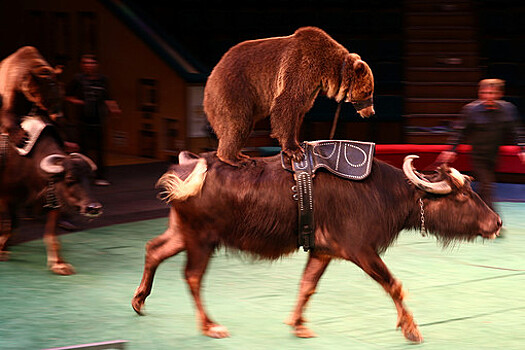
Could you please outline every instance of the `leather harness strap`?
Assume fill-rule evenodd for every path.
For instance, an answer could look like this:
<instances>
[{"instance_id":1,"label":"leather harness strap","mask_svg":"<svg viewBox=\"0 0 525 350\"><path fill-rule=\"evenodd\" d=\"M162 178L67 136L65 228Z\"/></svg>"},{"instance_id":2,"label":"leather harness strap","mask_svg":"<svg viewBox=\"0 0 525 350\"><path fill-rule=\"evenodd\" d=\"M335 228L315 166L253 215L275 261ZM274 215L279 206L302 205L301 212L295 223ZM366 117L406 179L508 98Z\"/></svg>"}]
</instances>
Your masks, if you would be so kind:
<instances>
[{"instance_id":1,"label":"leather harness strap","mask_svg":"<svg viewBox=\"0 0 525 350\"><path fill-rule=\"evenodd\" d=\"M45 203L43 207L46 209L53 210L58 209L62 206L61 205L56 195L55 188L55 183L53 179L52 178L48 180L48 185L45 190Z\"/></svg>"},{"instance_id":2,"label":"leather harness strap","mask_svg":"<svg viewBox=\"0 0 525 350\"><path fill-rule=\"evenodd\" d=\"M0 169L1 169L5 166L5 162L7 157L9 144L9 137L7 133L1 133L0 136Z\"/></svg>"},{"instance_id":3,"label":"leather harness strap","mask_svg":"<svg viewBox=\"0 0 525 350\"><path fill-rule=\"evenodd\" d=\"M303 246L305 251L315 248L315 230L313 209L314 205L313 194L313 178L317 169L322 168L344 179L357 181L365 179L370 173L372 167L375 144L367 142L340 140L320 140L322 141L304 142L301 145L304 150L304 158L300 161L293 161L281 151L281 165L286 170L292 172L296 183L292 188L294 200L298 201L298 247Z\"/></svg>"},{"instance_id":4,"label":"leather harness strap","mask_svg":"<svg viewBox=\"0 0 525 350\"><path fill-rule=\"evenodd\" d=\"M297 196L294 196L298 203L298 246L303 246L304 252L314 248L315 243L314 228L313 203L312 183L313 171L311 160L304 159L303 161L292 161L292 168L294 172L294 177L296 181L296 186L294 186L297 192ZM307 152L304 157L308 157L309 152Z\"/></svg>"}]
</instances>

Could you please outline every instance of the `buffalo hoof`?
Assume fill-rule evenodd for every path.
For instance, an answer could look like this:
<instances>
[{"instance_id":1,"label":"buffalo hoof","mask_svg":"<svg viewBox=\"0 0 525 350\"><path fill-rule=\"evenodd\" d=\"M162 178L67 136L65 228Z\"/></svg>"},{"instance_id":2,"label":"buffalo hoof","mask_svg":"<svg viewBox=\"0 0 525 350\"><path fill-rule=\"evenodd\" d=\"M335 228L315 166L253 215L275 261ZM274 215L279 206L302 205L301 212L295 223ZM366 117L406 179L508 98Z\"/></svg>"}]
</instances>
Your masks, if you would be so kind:
<instances>
[{"instance_id":1,"label":"buffalo hoof","mask_svg":"<svg viewBox=\"0 0 525 350\"><path fill-rule=\"evenodd\" d=\"M296 322L293 316L294 315L290 315L290 317L285 320L284 323L293 327L294 325L301 324L308 322L304 317L299 317L301 318L297 321Z\"/></svg>"},{"instance_id":2,"label":"buffalo hoof","mask_svg":"<svg viewBox=\"0 0 525 350\"><path fill-rule=\"evenodd\" d=\"M406 323L408 324L403 324L401 327L402 332L405 338L410 341L416 343L422 343L423 339L422 335L417 326L415 323Z\"/></svg>"},{"instance_id":3,"label":"buffalo hoof","mask_svg":"<svg viewBox=\"0 0 525 350\"><path fill-rule=\"evenodd\" d=\"M293 332L296 337L303 338L310 338L317 337L317 335L311 330L307 327L303 325L295 326Z\"/></svg>"},{"instance_id":4,"label":"buffalo hoof","mask_svg":"<svg viewBox=\"0 0 525 350\"><path fill-rule=\"evenodd\" d=\"M131 303L132 307L137 314L141 316L144 316L144 312L143 314L142 309L143 307L145 302L145 298L140 296L139 294L135 294L135 295L133 298Z\"/></svg>"},{"instance_id":5,"label":"buffalo hoof","mask_svg":"<svg viewBox=\"0 0 525 350\"><path fill-rule=\"evenodd\" d=\"M10 252L8 251L0 251L0 261L8 261L10 257Z\"/></svg>"},{"instance_id":6,"label":"buffalo hoof","mask_svg":"<svg viewBox=\"0 0 525 350\"><path fill-rule=\"evenodd\" d=\"M416 326L414 329L408 330L407 331L403 330L403 334L406 339L412 342L417 343L421 343L423 342L423 338L422 335Z\"/></svg>"},{"instance_id":7,"label":"buffalo hoof","mask_svg":"<svg viewBox=\"0 0 525 350\"><path fill-rule=\"evenodd\" d=\"M76 273L72 265L71 265L67 263L56 263L51 266L50 269L53 273L60 275L72 275Z\"/></svg>"},{"instance_id":8,"label":"buffalo hoof","mask_svg":"<svg viewBox=\"0 0 525 350\"><path fill-rule=\"evenodd\" d=\"M214 338L220 339L225 338L230 336L229 332L228 332L227 328L221 325L213 325L207 328L208 329L203 330L203 334L209 337Z\"/></svg>"}]
</instances>

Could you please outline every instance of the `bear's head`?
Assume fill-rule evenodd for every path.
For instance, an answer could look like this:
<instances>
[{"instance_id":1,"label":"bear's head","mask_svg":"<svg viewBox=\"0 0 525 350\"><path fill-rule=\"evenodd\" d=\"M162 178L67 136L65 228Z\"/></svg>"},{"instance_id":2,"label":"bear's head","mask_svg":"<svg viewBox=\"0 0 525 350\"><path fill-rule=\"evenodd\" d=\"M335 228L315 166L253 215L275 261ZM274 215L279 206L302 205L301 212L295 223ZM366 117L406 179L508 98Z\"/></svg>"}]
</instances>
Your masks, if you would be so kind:
<instances>
[{"instance_id":1,"label":"bear's head","mask_svg":"<svg viewBox=\"0 0 525 350\"><path fill-rule=\"evenodd\" d=\"M354 54L350 54L345 60L342 72L342 82L340 90L343 93L339 100L345 99L345 102L351 102L361 117L369 117L375 114L373 106L374 80L372 71L366 62L362 61L359 55Z\"/></svg>"}]
</instances>

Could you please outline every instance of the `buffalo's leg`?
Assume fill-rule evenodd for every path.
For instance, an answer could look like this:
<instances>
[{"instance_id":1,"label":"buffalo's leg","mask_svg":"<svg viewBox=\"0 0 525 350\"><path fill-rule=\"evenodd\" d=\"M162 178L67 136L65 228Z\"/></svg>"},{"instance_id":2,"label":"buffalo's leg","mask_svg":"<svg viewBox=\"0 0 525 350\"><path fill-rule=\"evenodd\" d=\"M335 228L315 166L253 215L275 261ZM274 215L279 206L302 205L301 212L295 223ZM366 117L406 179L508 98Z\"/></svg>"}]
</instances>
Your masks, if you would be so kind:
<instances>
[{"instance_id":1,"label":"buffalo's leg","mask_svg":"<svg viewBox=\"0 0 525 350\"><path fill-rule=\"evenodd\" d=\"M211 320L204 308L200 294L202 279L209 261L213 248L205 243L198 243L196 244L192 244L192 249L188 248L187 253L187 263L185 271L185 278L193 298L197 312L201 328L201 332L205 335L214 338L224 338L230 336L227 328Z\"/></svg>"},{"instance_id":2,"label":"buffalo's leg","mask_svg":"<svg viewBox=\"0 0 525 350\"><path fill-rule=\"evenodd\" d=\"M12 234L12 215L6 202L0 200L0 261L7 261L9 258L9 251L7 251L7 242Z\"/></svg>"},{"instance_id":3,"label":"buffalo's leg","mask_svg":"<svg viewBox=\"0 0 525 350\"><path fill-rule=\"evenodd\" d=\"M61 275L70 275L75 273L74 267L63 260L60 254L61 246L58 238L56 232L59 215L59 210L55 209L49 211L47 214L45 227L44 240L47 252L47 263L48 267L53 273Z\"/></svg>"},{"instance_id":4,"label":"buffalo's leg","mask_svg":"<svg viewBox=\"0 0 525 350\"><path fill-rule=\"evenodd\" d=\"M0 216L0 261L5 261L9 260L9 252L7 249L7 242L12 234L11 222L3 212Z\"/></svg>"},{"instance_id":5,"label":"buffalo's leg","mask_svg":"<svg viewBox=\"0 0 525 350\"><path fill-rule=\"evenodd\" d=\"M398 317L397 327L400 327L406 339L419 343L423 341L423 338L415 322L411 313L405 305L403 301L405 293L400 282L394 278L375 250L369 249L360 252L360 253L353 261L384 288L386 292L390 295L397 309Z\"/></svg>"},{"instance_id":6,"label":"buffalo's leg","mask_svg":"<svg viewBox=\"0 0 525 350\"><path fill-rule=\"evenodd\" d=\"M176 221L176 214L173 208L170 212L170 221L167 229L164 233L148 242L146 246L146 251L143 275L141 282L136 291L132 300L132 306L135 311L140 314L146 298L150 295L155 273L157 268L164 260L177 254L185 249L185 245L183 239L182 234L178 231Z\"/></svg>"},{"instance_id":7,"label":"buffalo's leg","mask_svg":"<svg viewBox=\"0 0 525 350\"><path fill-rule=\"evenodd\" d=\"M301 281L296 305L294 310L286 322L288 324L293 327L293 332L298 337L305 338L316 337L315 333L304 325L306 321L303 316L303 313L310 298L315 292L318 283L327 266L331 260L330 258L320 258L314 254L310 253Z\"/></svg>"},{"instance_id":8,"label":"buffalo's leg","mask_svg":"<svg viewBox=\"0 0 525 350\"><path fill-rule=\"evenodd\" d=\"M5 261L9 260L9 256L10 252L7 249L7 242L11 236L11 231L4 231L4 226L6 226L10 224L6 221L2 220L1 226L2 225L0 236L0 261Z\"/></svg>"}]
</instances>

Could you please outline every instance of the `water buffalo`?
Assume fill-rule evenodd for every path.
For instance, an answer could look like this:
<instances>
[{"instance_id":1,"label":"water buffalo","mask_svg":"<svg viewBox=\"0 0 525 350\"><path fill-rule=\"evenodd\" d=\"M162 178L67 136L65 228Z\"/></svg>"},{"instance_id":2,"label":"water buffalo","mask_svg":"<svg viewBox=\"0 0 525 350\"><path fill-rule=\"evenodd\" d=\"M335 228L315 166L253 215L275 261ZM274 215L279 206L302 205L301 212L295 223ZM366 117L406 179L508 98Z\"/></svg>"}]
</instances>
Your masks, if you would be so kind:
<instances>
[{"instance_id":1,"label":"water buffalo","mask_svg":"<svg viewBox=\"0 0 525 350\"><path fill-rule=\"evenodd\" d=\"M60 254L60 244L56 235L57 225L60 210L73 210L89 217L99 216L102 212L102 205L93 196L90 189L90 185L96 166L90 159L79 153L65 154L62 144L53 128L48 125L41 133L28 154L24 156L5 140L1 141L0 188L0 215L1 219L0 238L0 260L5 260L9 257L6 248L6 243L12 234L12 230L17 227L17 212L20 206L31 203L39 203L48 208L44 237L47 249L47 263L51 271L57 274L66 275L74 273L73 267L64 261Z\"/></svg>"},{"instance_id":2,"label":"water buffalo","mask_svg":"<svg viewBox=\"0 0 525 350\"><path fill-rule=\"evenodd\" d=\"M25 136L20 124L23 117L30 114L39 115L45 118L55 119L61 112L61 91L56 77L62 69L51 67L35 47L27 46L21 48L0 62L0 93L3 97L3 104L0 121L2 132L8 133L14 143L19 144Z\"/></svg>"},{"instance_id":3,"label":"water buffalo","mask_svg":"<svg viewBox=\"0 0 525 350\"><path fill-rule=\"evenodd\" d=\"M319 280L331 260L337 258L352 261L382 286L394 301L398 315L398 324L406 338L414 342L423 340L411 313L403 302L405 293L400 282L395 279L379 255L389 247L402 230L424 228L445 244L460 240L472 240L476 237L495 238L502 225L500 217L487 206L471 189L470 179L454 169L443 165L433 176L424 176L413 170L412 161L416 156L406 157L403 170L374 159L370 175L362 181L349 181L319 169L313 180L315 236L315 247L310 253L300 286L297 304L288 321L297 337L311 337L315 334L305 326L303 311ZM291 174L282 169L279 156L264 158L254 158L254 167L234 168L221 162L213 152L197 156L182 152L178 164L158 181L165 189L165 198L171 205L168 228L164 233L148 242L142 280L132 300L132 307L139 314L151 290L155 271L162 261L186 249L187 255L185 277L197 309L202 333L210 337L223 338L229 335L226 328L213 321L204 310L200 295L201 280L213 251L220 246L243 251L263 259L275 259L297 251L297 203L293 200L291 188L295 183Z\"/></svg>"}]
</instances>

